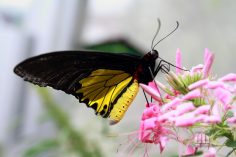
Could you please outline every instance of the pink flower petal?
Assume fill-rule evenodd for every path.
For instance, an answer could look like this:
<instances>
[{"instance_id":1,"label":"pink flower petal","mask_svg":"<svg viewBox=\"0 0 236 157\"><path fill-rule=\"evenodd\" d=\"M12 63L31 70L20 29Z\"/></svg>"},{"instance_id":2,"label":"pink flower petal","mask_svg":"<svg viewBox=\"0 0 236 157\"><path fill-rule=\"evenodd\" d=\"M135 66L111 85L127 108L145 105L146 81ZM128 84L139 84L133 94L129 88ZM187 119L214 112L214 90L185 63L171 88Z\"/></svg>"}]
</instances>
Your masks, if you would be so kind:
<instances>
[{"instance_id":1,"label":"pink flower petal","mask_svg":"<svg viewBox=\"0 0 236 157\"><path fill-rule=\"evenodd\" d=\"M232 95L228 90L222 88L218 88L216 89L215 89L214 93L217 98L225 105L228 105L231 101L233 96Z\"/></svg>"},{"instance_id":2,"label":"pink flower petal","mask_svg":"<svg viewBox=\"0 0 236 157\"><path fill-rule=\"evenodd\" d=\"M222 88L226 88L225 84L223 82L217 81L211 81L207 83L208 84L204 86L205 88L210 89Z\"/></svg>"},{"instance_id":3,"label":"pink flower petal","mask_svg":"<svg viewBox=\"0 0 236 157\"><path fill-rule=\"evenodd\" d=\"M204 63L206 63L208 58L211 54L209 50L210 49L205 48L204 59Z\"/></svg>"},{"instance_id":4,"label":"pink flower petal","mask_svg":"<svg viewBox=\"0 0 236 157\"><path fill-rule=\"evenodd\" d=\"M228 118L227 121L229 123L236 124L236 116L230 118Z\"/></svg>"},{"instance_id":5,"label":"pink flower petal","mask_svg":"<svg viewBox=\"0 0 236 157\"><path fill-rule=\"evenodd\" d=\"M158 88L155 82L153 81L152 81L148 83L148 86L152 88L157 91L158 91Z\"/></svg>"},{"instance_id":6,"label":"pink flower petal","mask_svg":"<svg viewBox=\"0 0 236 157\"><path fill-rule=\"evenodd\" d=\"M182 97L182 101L190 100L195 98L199 98L201 95L201 93L199 89L194 89L196 90L191 91L184 96Z\"/></svg>"},{"instance_id":7,"label":"pink flower petal","mask_svg":"<svg viewBox=\"0 0 236 157\"><path fill-rule=\"evenodd\" d=\"M196 152L197 148L190 145L187 145L187 148L184 153L183 156L187 156L194 155Z\"/></svg>"},{"instance_id":8,"label":"pink flower petal","mask_svg":"<svg viewBox=\"0 0 236 157\"><path fill-rule=\"evenodd\" d=\"M182 70L178 68L182 68L182 58L181 60L182 56L181 58L181 52L179 48L178 48L176 52L176 67L179 67L177 68L176 69L176 74L179 74L181 71Z\"/></svg>"},{"instance_id":9,"label":"pink flower petal","mask_svg":"<svg viewBox=\"0 0 236 157\"><path fill-rule=\"evenodd\" d=\"M175 116L179 116L190 111L191 111L195 109L195 107L192 102L186 102L188 103L183 103L177 106L177 107L176 111Z\"/></svg>"},{"instance_id":10,"label":"pink flower petal","mask_svg":"<svg viewBox=\"0 0 236 157\"><path fill-rule=\"evenodd\" d=\"M157 101L161 101L160 94L157 92L159 91L157 91L151 87L148 86L144 84L140 84L140 85L144 91L148 93L148 94L152 96L152 98L156 100Z\"/></svg>"},{"instance_id":11,"label":"pink flower petal","mask_svg":"<svg viewBox=\"0 0 236 157\"><path fill-rule=\"evenodd\" d=\"M169 139L165 136L161 136L160 139L160 152L162 153L165 147L168 140Z\"/></svg>"},{"instance_id":12,"label":"pink flower petal","mask_svg":"<svg viewBox=\"0 0 236 157\"><path fill-rule=\"evenodd\" d=\"M194 112L194 114L198 115L199 114L208 114L211 107L210 105L202 105L204 106L199 106Z\"/></svg>"},{"instance_id":13,"label":"pink flower petal","mask_svg":"<svg viewBox=\"0 0 236 157\"><path fill-rule=\"evenodd\" d=\"M203 119L204 123L208 123L213 124L220 123L221 122L221 118L217 116L206 116L204 120Z\"/></svg>"},{"instance_id":14,"label":"pink flower petal","mask_svg":"<svg viewBox=\"0 0 236 157\"><path fill-rule=\"evenodd\" d=\"M198 65L191 68L190 73L193 73L202 72L202 70L204 66L201 64Z\"/></svg>"},{"instance_id":15,"label":"pink flower petal","mask_svg":"<svg viewBox=\"0 0 236 157\"><path fill-rule=\"evenodd\" d=\"M181 116L175 118L174 121L176 126L179 127L186 127L191 126L196 123L196 120L193 113L189 113L185 114Z\"/></svg>"},{"instance_id":16,"label":"pink flower petal","mask_svg":"<svg viewBox=\"0 0 236 157\"><path fill-rule=\"evenodd\" d=\"M177 96L176 98L166 104L163 105L162 110L164 112L169 109L175 109L178 104L182 102Z\"/></svg>"},{"instance_id":17,"label":"pink flower petal","mask_svg":"<svg viewBox=\"0 0 236 157\"><path fill-rule=\"evenodd\" d=\"M215 103L212 108L212 115L216 116L221 117L222 110L220 106L220 104L216 103Z\"/></svg>"},{"instance_id":18,"label":"pink flower petal","mask_svg":"<svg viewBox=\"0 0 236 157\"><path fill-rule=\"evenodd\" d=\"M165 113L158 117L158 122L162 122L167 121L167 120L172 121L172 117L174 117L176 113L175 112L177 111L173 110L171 111L170 111L166 113Z\"/></svg>"},{"instance_id":19,"label":"pink flower petal","mask_svg":"<svg viewBox=\"0 0 236 157\"><path fill-rule=\"evenodd\" d=\"M201 80L194 83L188 86L189 90L191 90L202 87L202 86L206 85L209 81L208 79L203 79L205 80Z\"/></svg>"},{"instance_id":20,"label":"pink flower petal","mask_svg":"<svg viewBox=\"0 0 236 157\"><path fill-rule=\"evenodd\" d=\"M203 69L203 76L204 78L208 77L209 74L214 60L214 55L212 53L211 54L207 48L205 51L206 54L208 54L204 56L206 56Z\"/></svg>"},{"instance_id":21,"label":"pink flower petal","mask_svg":"<svg viewBox=\"0 0 236 157\"><path fill-rule=\"evenodd\" d=\"M150 136L152 132L150 130L146 131L148 130L145 130L144 126L144 122L142 120L140 124L139 136L139 140L143 142L144 143L150 143Z\"/></svg>"},{"instance_id":22,"label":"pink flower petal","mask_svg":"<svg viewBox=\"0 0 236 157\"><path fill-rule=\"evenodd\" d=\"M160 114L160 110L158 106L154 104L155 105L150 104L151 106L146 108L143 112L142 116L142 120L148 119L159 115Z\"/></svg>"},{"instance_id":23,"label":"pink flower petal","mask_svg":"<svg viewBox=\"0 0 236 157\"><path fill-rule=\"evenodd\" d=\"M207 157L216 157L216 152L215 148L211 147L212 148L209 148L208 152L204 153L204 155L202 156Z\"/></svg>"},{"instance_id":24,"label":"pink flower petal","mask_svg":"<svg viewBox=\"0 0 236 157\"><path fill-rule=\"evenodd\" d=\"M228 74L225 76L219 79L220 81L227 82L236 82L236 74L232 73L231 73L229 74Z\"/></svg>"},{"instance_id":25,"label":"pink flower petal","mask_svg":"<svg viewBox=\"0 0 236 157\"><path fill-rule=\"evenodd\" d=\"M144 130L148 130L152 129L156 127L157 117L152 117L154 118L147 119L143 121L143 128Z\"/></svg>"},{"instance_id":26,"label":"pink flower petal","mask_svg":"<svg viewBox=\"0 0 236 157\"><path fill-rule=\"evenodd\" d=\"M195 117L195 121L199 123L203 123L207 116L208 117L207 115L197 115L199 116Z\"/></svg>"}]
</instances>

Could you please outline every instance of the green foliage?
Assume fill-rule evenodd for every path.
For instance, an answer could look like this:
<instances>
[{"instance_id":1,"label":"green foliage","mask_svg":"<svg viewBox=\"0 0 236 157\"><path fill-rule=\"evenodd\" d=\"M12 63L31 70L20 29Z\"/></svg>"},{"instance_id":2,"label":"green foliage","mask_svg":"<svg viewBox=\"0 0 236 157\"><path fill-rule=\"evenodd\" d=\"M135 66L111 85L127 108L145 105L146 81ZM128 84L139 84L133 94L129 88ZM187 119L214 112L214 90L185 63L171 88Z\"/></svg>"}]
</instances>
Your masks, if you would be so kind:
<instances>
[{"instance_id":1,"label":"green foliage","mask_svg":"<svg viewBox=\"0 0 236 157\"><path fill-rule=\"evenodd\" d=\"M222 137L225 137L229 139L234 139L231 131L230 130L228 125L222 122L222 123L217 124L212 126L207 132L206 130L206 135L207 135L213 140L215 140Z\"/></svg>"},{"instance_id":2,"label":"green foliage","mask_svg":"<svg viewBox=\"0 0 236 157\"><path fill-rule=\"evenodd\" d=\"M41 142L38 143L30 148L26 151L25 152L23 156L24 157L35 157L40 155L41 154L43 153L41 152L48 152L46 151L57 150L55 149L59 147L59 144L57 140L55 139L48 139L46 140L45 140Z\"/></svg>"},{"instance_id":3,"label":"green foliage","mask_svg":"<svg viewBox=\"0 0 236 157\"><path fill-rule=\"evenodd\" d=\"M58 128L59 135L57 139L48 139L41 142L26 150L24 157L36 157L40 156L46 152L51 151L55 151L64 150L65 154L67 153L72 154L75 156L92 157L103 157L101 150L98 145L94 141L88 140L87 140L85 135L74 128L69 119L67 113L64 112L59 106L59 105L54 102L49 93L47 90L48 89L38 88L39 93L42 98L44 106L48 113L50 117Z\"/></svg>"},{"instance_id":4,"label":"green foliage","mask_svg":"<svg viewBox=\"0 0 236 157\"><path fill-rule=\"evenodd\" d=\"M227 140L225 144L228 148L229 147L236 148L236 140L228 139Z\"/></svg>"},{"instance_id":5,"label":"green foliage","mask_svg":"<svg viewBox=\"0 0 236 157\"><path fill-rule=\"evenodd\" d=\"M181 157L195 157L199 156L203 154L203 151L197 151L195 154L191 155L185 155Z\"/></svg>"}]
</instances>

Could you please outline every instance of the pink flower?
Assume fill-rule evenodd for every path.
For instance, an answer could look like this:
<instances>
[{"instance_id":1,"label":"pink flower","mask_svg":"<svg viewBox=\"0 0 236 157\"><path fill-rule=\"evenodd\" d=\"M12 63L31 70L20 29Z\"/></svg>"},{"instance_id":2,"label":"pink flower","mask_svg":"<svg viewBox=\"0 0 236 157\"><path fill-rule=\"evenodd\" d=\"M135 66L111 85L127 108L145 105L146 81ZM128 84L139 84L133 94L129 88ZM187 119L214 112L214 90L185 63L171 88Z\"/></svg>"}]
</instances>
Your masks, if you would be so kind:
<instances>
[{"instance_id":1,"label":"pink flower","mask_svg":"<svg viewBox=\"0 0 236 157\"><path fill-rule=\"evenodd\" d=\"M199 150L204 150L210 146L218 147L209 139L214 139L215 143L221 142L225 135L221 134L222 129L227 129L227 134L233 133L233 127L236 122L236 113L234 109L236 108L236 74L231 73L219 79L212 77L211 72L214 56L208 49L205 49L204 64L193 67L190 71L182 71L178 68L176 68L176 73L172 72L168 73L166 79L169 85L167 86L159 82L151 82L148 86L141 84L141 87L151 96L159 102L148 104L143 112L140 125L139 140L144 143L160 144L159 145L161 153L166 146L168 140L176 140L179 144L187 146L184 153L179 155L192 156ZM216 157L216 152L215 148L211 148L206 152L204 153L204 157ZM180 50L177 48L176 57L176 66L181 68L182 67ZM231 112L235 112L234 116L229 118ZM228 125L221 128L219 124ZM186 134L182 134L182 131L187 131ZM181 131L180 135L178 131ZM161 89L161 94L159 89Z\"/></svg>"},{"instance_id":2,"label":"pink flower","mask_svg":"<svg viewBox=\"0 0 236 157\"><path fill-rule=\"evenodd\" d=\"M141 122L140 126L139 135L139 140L143 142L144 143L149 143L160 144L160 151L162 152L164 149L166 145L168 138L167 136L172 133L169 129L164 127L164 124L166 124L159 121L157 120L158 116L162 114L159 109L154 107L154 105L150 105L149 107L147 104L147 106L143 113Z\"/></svg>"}]
</instances>

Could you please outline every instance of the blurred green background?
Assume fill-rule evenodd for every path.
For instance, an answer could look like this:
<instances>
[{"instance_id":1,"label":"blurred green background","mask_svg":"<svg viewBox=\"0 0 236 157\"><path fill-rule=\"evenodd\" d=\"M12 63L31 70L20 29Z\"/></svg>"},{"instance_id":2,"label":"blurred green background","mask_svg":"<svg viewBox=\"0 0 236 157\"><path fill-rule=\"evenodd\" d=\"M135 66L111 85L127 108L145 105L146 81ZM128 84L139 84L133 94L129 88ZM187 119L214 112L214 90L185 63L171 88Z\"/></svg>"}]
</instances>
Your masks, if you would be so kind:
<instances>
[{"instance_id":1,"label":"blurred green background","mask_svg":"<svg viewBox=\"0 0 236 157\"><path fill-rule=\"evenodd\" d=\"M175 52L178 47L182 50L184 66L188 68L192 66L203 62L204 48L209 48L216 56L213 70L219 76L232 72L236 72L235 54L236 46L236 0L177 0L89 0L0 0L0 106L0 157L13 157L17 156L28 157L94 157L127 156L137 142L137 132L141 115L145 102L142 92L139 93L123 120L115 126L109 126L106 120L95 116L92 110L81 104L72 96L67 95L60 91L56 91L49 88L40 89L23 81L13 73L14 66L25 58L47 52L72 49L89 49L104 50L114 52L129 52L133 54L144 54L150 50L151 42L157 27L157 18L161 18L162 26L157 40L172 30L176 25L177 20L180 24L179 29L169 37L155 47L159 52L161 57L170 62L175 62ZM172 143L167 146L164 156L174 156L177 151L177 146ZM140 145L130 156L143 156L146 147ZM160 156L157 146L149 146L150 156ZM161 79L161 75L157 79Z\"/></svg>"}]
</instances>

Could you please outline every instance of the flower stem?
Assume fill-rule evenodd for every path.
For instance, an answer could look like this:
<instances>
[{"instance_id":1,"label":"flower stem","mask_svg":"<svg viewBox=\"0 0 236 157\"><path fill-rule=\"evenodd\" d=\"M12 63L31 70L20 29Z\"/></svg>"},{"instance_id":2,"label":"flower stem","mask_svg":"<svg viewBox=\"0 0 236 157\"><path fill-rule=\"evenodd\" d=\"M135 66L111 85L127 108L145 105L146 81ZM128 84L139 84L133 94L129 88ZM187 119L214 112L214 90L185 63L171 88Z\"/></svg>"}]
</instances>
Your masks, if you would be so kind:
<instances>
[{"instance_id":1,"label":"flower stem","mask_svg":"<svg viewBox=\"0 0 236 157\"><path fill-rule=\"evenodd\" d=\"M228 157L236 150L236 148L233 149L225 156Z\"/></svg>"}]
</instances>

